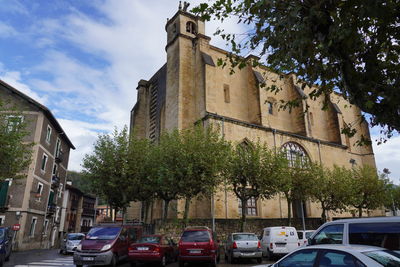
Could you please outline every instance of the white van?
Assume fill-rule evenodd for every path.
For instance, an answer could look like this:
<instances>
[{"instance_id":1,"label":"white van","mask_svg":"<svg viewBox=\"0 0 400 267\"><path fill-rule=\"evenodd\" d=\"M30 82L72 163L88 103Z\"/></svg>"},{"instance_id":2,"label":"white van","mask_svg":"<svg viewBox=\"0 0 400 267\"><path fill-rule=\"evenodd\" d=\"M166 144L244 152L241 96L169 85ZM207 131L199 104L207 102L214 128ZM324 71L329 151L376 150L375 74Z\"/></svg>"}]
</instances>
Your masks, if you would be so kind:
<instances>
[{"instance_id":1,"label":"white van","mask_svg":"<svg viewBox=\"0 0 400 267\"><path fill-rule=\"evenodd\" d=\"M346 219L337 220L330 222L328 222L319 227L309 239L308 245L328 244L363 245L377 246L396 251L400 251L400 216L394 217L382 217L368 218Z\"/></svg>"},{"instance_id":2,"label":"white van","mask_svg":"<svg viewBox=\"0 0 400 267\"><path fill-rule=\"evenodd\" d=\"M261 248L264 256L272 260L275 256L282 256L287 254L297 249L300 245L297 232L294 227L280 226L278 227L272 227L264 228L261 234Z\"/></svg>"}]
</instances>

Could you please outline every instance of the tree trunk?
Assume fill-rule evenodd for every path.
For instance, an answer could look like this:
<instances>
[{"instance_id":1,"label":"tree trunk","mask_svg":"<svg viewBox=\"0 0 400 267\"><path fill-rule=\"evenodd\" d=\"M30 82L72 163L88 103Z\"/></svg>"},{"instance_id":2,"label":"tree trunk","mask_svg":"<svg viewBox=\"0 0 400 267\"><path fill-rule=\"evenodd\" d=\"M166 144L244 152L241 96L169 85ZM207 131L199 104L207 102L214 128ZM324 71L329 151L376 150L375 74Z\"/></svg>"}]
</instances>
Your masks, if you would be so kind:
<instances>
[{"instance_id":1,"label":"tree trunk","mask_svg":"<svg viewBox=\"0 0 400 267\"><path fill-rule=\"evenodd\" d=\"M240 224L240 231L243 232L244 232L244 230L246 222L246 216L247 204L247 200L241 200L242 204L242 214Z\"/></svg>"},{"instance_id":2,"label":"tree trunk","mask_svg":"<svg viewBox=\"0 0 400 267\"><path fill-rule=\"evenodd\" d=\"M321 217L323 223L325 223L327 220L326 213L326 209L323 203L321 203L322 212Z\"/></svg>"},{"instance_id":3,"label":"tree trunk","mask_svg":"<svg viewBox=\"0 0 400 267\"><path fill-rule=\"evenodd\" d=\"M163 223L166 223L168 216L168 212L170 200L164 200L164 208L163 219Z\"/></svg>"},{"instance_id":4,"label":"tree trunk","mask_svg":"<svg viewBox=\"0 0 400 267\"><path fill-rule=\"evenodd\" d=\"M125 207L123 207L122 210L123 224L126 224L127 210L127 208Z\"/></svg>"},{"instance_id":5,"label":"tree trunk","mask_svg":"<svg viewBox=\"0 0 400 267\"><path fill-rule=\"evenodd\" d=\"M191 198L186 198L185 201L185 207L183 219L184 219L184 222L186 225L188 217L189 213Z\"/></svg>"},{"instance_id":6,"label":"tree trunk","mask_svg":"<svg viewBox=\"0 0 400 267\"><path fill-rule=\"evenodd\" d=\"M358 210L358 214L361 219L362 216L362 207L359 207Z\"/></svg>"},{"instance_id":7,"label":"tree trunk","mask_svg":"<svg viewBox=\"0 0 400 267\"><path fill-rule=\"evenodd\" d=\"M288 212L288 226L291 226L291 217L292 209L291 205L292 203L287 197Z\"/></svg>"}]
</instances>

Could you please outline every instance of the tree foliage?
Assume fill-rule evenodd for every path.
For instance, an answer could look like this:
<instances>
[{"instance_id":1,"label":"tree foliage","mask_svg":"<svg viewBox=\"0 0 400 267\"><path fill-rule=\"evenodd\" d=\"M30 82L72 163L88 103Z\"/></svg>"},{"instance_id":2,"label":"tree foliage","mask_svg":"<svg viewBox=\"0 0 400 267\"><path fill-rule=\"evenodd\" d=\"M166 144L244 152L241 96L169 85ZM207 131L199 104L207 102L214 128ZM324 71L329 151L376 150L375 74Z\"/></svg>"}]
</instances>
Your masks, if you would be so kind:
<instances>
[{"instance_id":1,"label":"tree foliage","mask_svg":"<svg viewBox=\"0 0 400 267\"><path fill-rule=\"evenodd\" d=\"M127 176L128 152L129 144L127 128L125 126L119 133L116 128L112 134L113 135L103 134L99 135L92 153L85 155L83 162L83 173L91 182L96 193L108 203L112 208L124 210L129 204L130 200L131 185Z\"/></svg>"},{"instance_id":2,"label":"tree foliage","mask_svg":"<svg viewBox=\"0 0 400 267\"><path fill-rule=\"evenodd\" d=\"M240 228L243 233L246 221L247 205L248 200L252 199L256 200L260 198L265 199L269 199L278 192L277 184L276 181L278 181L283 168L287 167L285 158L271 150L264 144L258 143L241 143L231 149L227 164L223 170L223 175L226 179L225 183L227 184L228 188L232 190L241 203L242 207L241 214L241 221Z\"/></svg>"},{"instance_id":3,"label":"tree foliage","mask_svg":"<svg viewBox=\"0 0 400 267\"><path fill-rule=\"evenodd\" d=\"M378 176L376 169L368 165L364 165L364 166L352 169L351 174L349 185L351 192L348 202L348 206L356 208L358 212L358 216L362 217L363 210L370 211L384 206L387 201L387 180L382 178Z\"/></svg>"},{"instance_id":4,"label":"tree foliage","mask_svg":"<svg viewBox=\"0 0 400 267\"><path fill-rule=\"evenodd\" d=\"M32 160L31 159L33 142L27 142L26 138L29 133L26 128L28 122L23 119L23 114L14 108L10 109L6 108L0 101L0 181L10 178L23 178L23 172L27 170Z\"/></svg>"},{"instance_id":5,"label":"tree foliage","mask_svg":"<svg viewBox=\"0 0 400 267\"><path fill-rule=\"evenodd\" d=\"M267 0L263 1L251 0L217 0L211 4L203 3L192 10L207 20L214 18L221 21L232 16L238 18L238 23L243 24L250 30L245 33L227 33L219 29L216 33L230 43L234 54L253 52L266 59L263 63L279 73L296 73L305 85L319 84L309 95L312 100L319 96L326 96L335 91L341 92L344 97L370 115L370 124L383 126L382 133L387 137L391 137L394 131L400 132L399 106L400 97L398 93L400 84L400 57L399 2L392 0L380 0L372 1L356 0L352 1L340 0ZM245 67L244 59L231 55L229 59L233 66Z\"/></svg>"},{"instance_id":6,"label":"tree foliage","mask_svg":"<svg viewBox=\"0 0 400 267\"><path fill-rule=\"evenodd\" d=\"M322 211L321 217L324 223L327 219L326 211L341 212L346 210L346 204L352 193L349 187L349 183L351 176L351 172L347 169L343 167L335 166L331 169L328 168L314 162L311 166L311 177L312 181L310 191L310 195L311 199L320 203Z\"/></svg>"}]
</instances>

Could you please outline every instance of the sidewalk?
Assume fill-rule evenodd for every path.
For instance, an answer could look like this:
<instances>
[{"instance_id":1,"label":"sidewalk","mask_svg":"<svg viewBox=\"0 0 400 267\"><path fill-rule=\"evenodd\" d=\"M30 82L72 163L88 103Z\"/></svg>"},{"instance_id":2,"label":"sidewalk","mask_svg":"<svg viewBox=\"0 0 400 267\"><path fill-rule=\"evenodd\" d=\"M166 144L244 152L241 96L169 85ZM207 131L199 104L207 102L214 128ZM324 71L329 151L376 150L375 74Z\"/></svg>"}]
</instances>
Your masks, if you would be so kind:
<instances>
[{"instance_id":1,"label":"sidewalk","mask_svg":"<svg viewBox=\"0 0 400 267\"><path fill-rule=\"evenodd\" d=\"M12 252L10 259L10 261L5 263L4 267L26 267L31 266L42 267L65 266L63 267L69 266L73 267L72 255L61 255L58 253L58 249L35 249L37 250L32 250L16 252Z\"/></svg>"}]
</instances>

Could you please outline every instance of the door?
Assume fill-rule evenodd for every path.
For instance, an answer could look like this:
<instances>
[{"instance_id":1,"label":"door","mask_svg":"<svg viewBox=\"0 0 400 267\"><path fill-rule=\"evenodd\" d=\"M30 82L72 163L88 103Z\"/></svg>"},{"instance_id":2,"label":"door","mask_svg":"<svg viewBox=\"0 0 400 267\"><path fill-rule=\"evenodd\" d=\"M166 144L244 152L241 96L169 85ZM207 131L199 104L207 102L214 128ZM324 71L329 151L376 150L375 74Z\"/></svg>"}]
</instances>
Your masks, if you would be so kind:
<instances>
[{"instance_id":1,"label":"door","mask_svg":"<svg viewBox=\"0 0 400 267\"><path fill-rule=\"evenodd\" d=\"M52 232L51 243L51 247L54 247L55 243L55 238L57 234L57 227L54 227Z\"/></svg>"}]
</instances>

